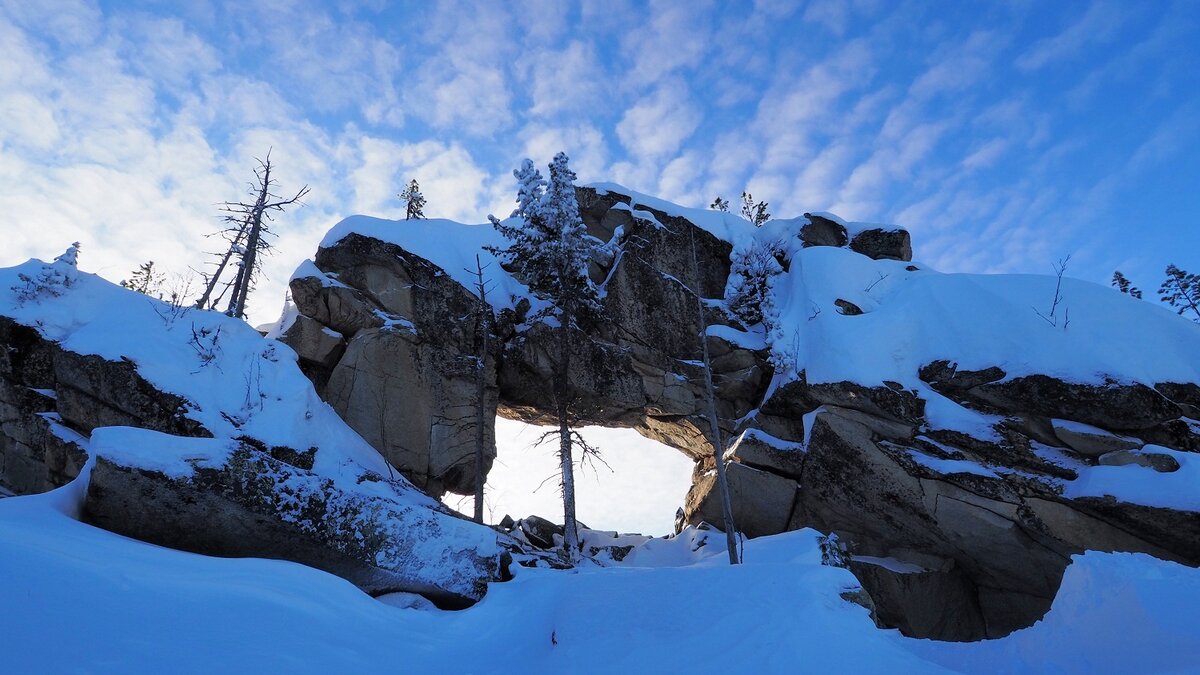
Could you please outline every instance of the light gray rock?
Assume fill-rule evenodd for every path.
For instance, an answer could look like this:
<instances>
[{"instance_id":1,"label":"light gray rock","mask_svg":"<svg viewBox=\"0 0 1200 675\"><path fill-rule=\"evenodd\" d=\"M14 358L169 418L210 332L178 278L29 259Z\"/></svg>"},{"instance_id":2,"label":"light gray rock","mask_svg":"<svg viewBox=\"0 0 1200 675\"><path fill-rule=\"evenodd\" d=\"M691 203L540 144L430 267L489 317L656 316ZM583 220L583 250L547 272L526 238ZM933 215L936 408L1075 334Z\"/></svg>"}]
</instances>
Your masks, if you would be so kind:
<instances>
[{"instance_id":1,"label":"light gray rock","mask_svg":"<svg viewBox=\"0 0 1200 675\"><path fill-rule=\"evenodd\" d=\"M1126 466L1131 464L1152 469L1161 473L1168 473L1176 471L1180 468L1178 461L1173 457L1167 454L1151 452L1142 450L1120 449L1101 455L1098 459L1098 464L1106 466Z\"/></svg>"},{"instance_id":2,"label":"light gray rock","mask_svg":"<svg viewBox=\"0 0 1200 675\"><path fill-rule=\"evenodd\" d=\"M796 481L736 463L728 463L726 469L732 504L734 521L739 531L750 537L762 536L786 531L797 497L797 486ZM684 509L685 521L690 524L709 523L719 528L724 527L719 492L717 488L715 471L707 473L693 485L687 496Z\"/></svg>"},{"instance_id":3,"label":"light gray rock","mask_svg":"<svg viewBox=\"0 0 1200 675\"><path fill-rule=\"evenodd\" d=\"M345 343L340 334L315 320L300 314L294 322L282 336L282 340L294 349L301 360L326 369L331 369L337 363L345 349Z\"/></svg>"},{"instance_id":4,"label":"light gray rock","mask_svg":"<svg viewBox=\"0 0 1200 675\"><path fill-rule=\"evenodd\" d=\"M1108 453L1139 448L1143 444L1136 440L1118 436L1097 428L1061 420L1055 419L1051 421L1055 436L1063 443L1077 453L1083 456L1095 458Z\"/></svg>"},{"instance_id":5,"label":"light gray rock","mask_svg":"<svg viewBox=\"0 0 1200 675\"><path fill-rule=\"evenodd\" d=\"M358 332L333 370L326 386L326 399L342 418L417 486L436 496L448 490L460 494L474 493L474 457L476 438L475 409L476 384L473 358L461 354L456 361L433 344L418 339L413 331L401 329L369 329ZM497 403L493 369L488 369L484 419L493 420ZM488 424L484 430L486 472L495 456L494 425Z\"/></svg>"}]
</instances>

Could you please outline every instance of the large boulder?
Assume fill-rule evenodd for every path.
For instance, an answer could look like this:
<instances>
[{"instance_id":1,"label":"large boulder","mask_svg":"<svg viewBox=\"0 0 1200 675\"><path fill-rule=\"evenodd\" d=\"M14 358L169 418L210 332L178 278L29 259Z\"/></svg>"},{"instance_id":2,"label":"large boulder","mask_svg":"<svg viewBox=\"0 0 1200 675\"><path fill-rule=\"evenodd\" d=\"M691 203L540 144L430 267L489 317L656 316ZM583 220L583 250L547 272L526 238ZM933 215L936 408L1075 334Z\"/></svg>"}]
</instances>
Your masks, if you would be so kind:
<instances>
[{"instance_id":1,"label":"large boulder","mask_svg":"<svg viewBox=\"0 0 1200 675\"><path fill-rule=\"evenodd\" d=\"M500 580L503 553L494 532L421 503L408 503L397 493L389 499L386 478L374 477L380 488L351 490L311 471L311 461L288 463L247 443L227 440L176 437L140 429L107 427L92 434L91 445L97 456L83 509L86 521L124 535L177 549L228 557L251 556L295 561L342 576L374 596L399 591L421 594L443 607L459 608L476 602L486 591L486 582Z\"/></svg>"}]
</instances>

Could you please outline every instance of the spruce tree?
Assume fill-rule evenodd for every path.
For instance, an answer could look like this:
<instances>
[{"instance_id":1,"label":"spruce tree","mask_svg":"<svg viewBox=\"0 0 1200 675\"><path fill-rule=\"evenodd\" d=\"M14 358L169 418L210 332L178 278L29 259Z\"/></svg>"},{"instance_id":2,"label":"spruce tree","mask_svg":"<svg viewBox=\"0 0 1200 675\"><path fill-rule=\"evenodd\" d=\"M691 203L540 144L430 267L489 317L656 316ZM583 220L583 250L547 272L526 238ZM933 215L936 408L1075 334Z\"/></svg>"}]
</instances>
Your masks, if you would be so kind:
<instances>
[{"instance_id":1,"label":"spruce tree","mask_svg":"<svg viewBox=\"0 0 1200 675\"><path fill-rule=\"evenodd\" d=\"M752 223L756 226L760 227L771 218L771 214L766 210L768 205L766 202L754 202L751 194L747 192L743 192L741 196L742 201L741 216Z\"/></svg>"},{"instance_id":2,"label":"spruce tree","mask_svg":"<svg viewBox=\"0 0 1200 675\"><path fill-rule=\"evenodd\" d=\"M155 270L153 261L147 261L132 272L129 279L119 282L122 287L161 299L162 298L161 287L164 280L164 275Z\"/></svg>"},{"instance_id":3,"label":"spruce tree","mask_svg":"<svg viewBox=\"0 0 1200 675\"><path fill-rule=\"evenodd\" d=\"M510 221L503 222L491 217L494 226L510 243L508 247L492 249L506 267L536 295L550 301L546 314L556 319L557 358L553 367L554 394L559 452L562 491L564 504L564 546L569 560L576 561L579 555L578 527L575 513L573 445L580 444L585 453L590 450L570 427L570 387L571 333L580 329L580 318L597 310L600 305L588 274L588 266L596 241L587 235L579 212L574 183L576 176L569 168L567 156L560 151L549 165L549 179L545 181L530 159L526 159L514 173L518 183L517 206Z\"/></svg>"},{"instance_id":4,"label":"spruce tree","mask_svg":"<svg viewBox=\"0 0 1200 675\"><path fill-rule=\"evenodd\" d=\"M1136 287L1118 270L1113 273L1111 285L1116 288L1122 293L1127 294L1138 299L1142 299L1143 295L1142 291Z\"/></svg>"},{"instance_id":5,"label":"spruce tree","mask_svg":"<svg viewBox=\"0 0 1200 675\"><path fill-rule=\"evenodd\" d=\"M1160 300L1175 309L1179 315L1189 314L1196 316L1191 320L1200 322L1200 274L1190 274L1172 264L1166 268L1166 278L1158 290Z\"/></svg>"},{"instance_id":6,"label":"spruce tree","mask_svg":"<svg viewBox=\"0 0 1200 675\"><path fill-rule=\"evenodd\" d=\"M425 219L423 209L426 203L426 200L420 190L418 182L414 177L410 182L406 188L399 194L399 198L406 203L406 220L417 219Z\"/></svg>"}]
</instances>

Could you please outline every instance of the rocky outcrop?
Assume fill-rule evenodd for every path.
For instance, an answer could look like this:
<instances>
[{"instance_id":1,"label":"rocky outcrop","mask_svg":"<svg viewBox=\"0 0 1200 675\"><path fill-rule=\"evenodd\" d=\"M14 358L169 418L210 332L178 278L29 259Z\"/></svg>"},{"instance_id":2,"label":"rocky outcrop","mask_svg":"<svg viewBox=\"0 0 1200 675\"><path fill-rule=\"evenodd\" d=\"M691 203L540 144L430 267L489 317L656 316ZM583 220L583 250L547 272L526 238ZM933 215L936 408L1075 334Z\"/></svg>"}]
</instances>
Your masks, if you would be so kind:
<instances>
[{"instance_id":1,"label":"rocky outcrop","mask_svg":"<svg viewBox=\"0 0 1200 675\"><path fill-rule=\"evenodd\" d=\"M73 353L40 336L36 330L0 315L0 484L18 494L43 492L63 485L77 477L88 456L81 441L95 428L106 426L132 426L187 436L212 436L197 421L185 417L186 401L179 396L161 392L139 375L132 363Z\"/></svg>"},{"instance_id":2,"label":"rocky outcrop","mask_svg":"<svg viewBox=\"0 0 1200 675\"><path fill-rule=\"evenodd\" d=\"M604 299L598 318L572 337L571 393L577 422L629 427L683 451L698 462L680 523L720 522L711 452L703 434L694 287L704 296L721 429L731 440L726 454L736 523L750 537L810 526L839 535L880 622L914 636L958 640L999 637L1037 621L1049 607L1071 555L1087 549L1143 552L1193 565L1200 564L1200 520L1186 509L1134 504L1103 496L1070 496L1068 487L1089 470L1171 472L1180 466L1171 452L1200 449L1200 387L1186 382L1147 383L1117 379L1083 384L1040 373L1012 377L998 365L963 370L950 358L919 364L905 382L808 381L804 374L773 382L776 362L765 348L747 347L745 327L720 309L732 246L687 219L610 190L580 189L577 194L588 231L606 245L589 270ZM444 411L464 402L450 383L463 376L443 365L473 353L470 324L428 325L469 315L472 298L464 286L402 246L349 235L322 249L292 285L300 312L344 336L348 346L329 376L316 382L361 432L381 443L371 420L356 420L352 404L340 400L338 372L362 371L360 353L383 331L399 332L418 352L430 335L446 335L428 357L387 359L388 396L405 397L421 412L404 419L417 430L388 429L386 434L419 434L438 425ZM552 328L529 316L529 304L500 302L490 361L496 414L533 421L553 409L550 380L555 353ZM889 267L851 295L829 298L828 310L868 321L880 303L871 290L886 278L923 270L890 262L912 260L911 242L903 230L858 227L852 234L833 217L809 214L792 222L800 247L846 247ZM466 456L456 440L433 440L416 453L390 453L400 470L433 489L465 490L453 480L435 478L432 456ZM691 241L696 242L699 280L690 261ZM442 476L454 476L453 462L438 465Z\"/></svg>"},{"instance_id":3,"label":"rocky outcrop","mask_svg":"<svg viewBox=\"0 0 1200 675\"><path fill-rule=\"evenodd\" d=\"M339 575L373 595L400 591L420 594L442 607L460 608L476 602L486 592L486 581L500 578L502 551L494 534L485 528L468 526L453 516L425 507L346 491L331 480L311 472L311 460L286 462L249 444L218 439L180 439L141 429L99 429L91 440L97 459L88 487L83 517L89 522L126 536L173 548L226 557L261 557L291 560ZM150 454L133 447L172 451ZM186 458L174 462L162 455Z\"/></svg>"},{"instance_id":4,"label":"rocky outcrop","mask_svg":"<svg viewBox=\"0 0 1200 675\"><path fill-rule=\"evenodd\" d=\"M273 558L298 562L338 574L373 595L398 591L421 594L444 607L463 607L481 598L489 582L503 579L510 545L506 537L457 516L398 477L390 479L349 462L350 452L338 446L321 451L343 455L320 464L317 447L270 445L249 435L219 437L195 419L198 403L150 384L131 359L114 360L76 353L43 336L39 330L0 315L0 486L17 495L44 492L79 478L91 454L93 460L82 510L84 520L115 532L157 544L210 555ZM242 388L245 375L217 362L212 371ZM291 408L273 418L294 425L313 414ZM324 442L358 440L346 429L341 436L322 428ZM145 297L110 287L139 309L145 306ZM171 340L159 322L163 334L138 334L138 340ZM258 347L260 339L253 334L240 336ZM119 302L107 305L119 315ZM274 365L293 367L275 357ZM109 286L95 278L86 283Z\"/></svg>"}]
</instances>

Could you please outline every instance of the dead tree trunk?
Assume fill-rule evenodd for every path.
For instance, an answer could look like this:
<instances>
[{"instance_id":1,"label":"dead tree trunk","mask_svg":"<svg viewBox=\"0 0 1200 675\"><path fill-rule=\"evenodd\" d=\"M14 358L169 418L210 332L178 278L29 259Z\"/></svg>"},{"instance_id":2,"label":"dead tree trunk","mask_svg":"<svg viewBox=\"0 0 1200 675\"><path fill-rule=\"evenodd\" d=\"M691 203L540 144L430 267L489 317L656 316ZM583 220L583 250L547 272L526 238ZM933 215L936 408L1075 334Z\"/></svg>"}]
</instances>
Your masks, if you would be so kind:
<instances>
[{"instance_id":1,"label":"dead tree trunk","mask_svg":"<svg viewBox=\"0 0 1200 675\"><path fill-rule=\"evenodd\" d=\"M693 291L696 297L697 317L703 365L707 414L714 460L717 476L718 490L721 503L723 526L726 536L730 564L739 564L738 543L723 455L724 447L721 437L715 399L715 389L713 384L709 350L707 344L707 327L701 293L700 282L694 237L694 230L689 230L693 281Z\"/></svg>"},{"instance_id":2,"label":"dead tree trunk","mask_svg":"<svg viewBox=\"0 0 1200 675\"><path fill-rule=\"evenodd\" d=\"M486 361L490 347L491 309L486 300L487 290L483 275L483 269L477 254L476 259L476 287L479 298L478 313L479 348L477 353L475 437L475 467L474 522L483 524L484 492L484 457L486 438L485 428L486 418L485 412L486 380Z\"/></svg>"},{"instance_id":3,"label":"dead tree trunk","mask_svg":"<svg viewBox=\"0 0 1200 675\"><path fill-rule=\"evenodd\" d=\"M214 272L208 279L203 293L196 303L197 309L210 309L209 304L213 293L227 265L241 245L248 227L248 219L242 219L240 226L237 228L229 249L223 255Z\"/></svg>"},{"instance_id":4,"label":"dead tree trunk","mask_svg":"<svg viewBox=\"0 0 1200 675\"><path fill-rule=\"evenodd\" d=\"M221 208L228 213L226 221L238 223L236 227L227 228L226 233L232 232L229 250L223 255L215 273L209 279L203 294L197 302L198 307L204 308L208 305L216 305L221 299L212 300L212 293L219 284L221 276L232 258L238 258L238 271L233 282L226 287L231 291L225 314L239 318L244 318L247 298L260 264L258 258L259 252L271 250L265 236L271 233L267 225L271 218L270 211L283 211L285 207L298 202L310 191L306 185L292 197L285 199L273 194L271 190L275 183L272 174L272 166L269 150L265 159L259 161L259 168L255 170L256 183L252 187L251 193L255 198L254 203L226 202Z\"/></svg>"}]
</instances>

